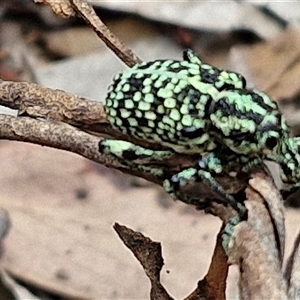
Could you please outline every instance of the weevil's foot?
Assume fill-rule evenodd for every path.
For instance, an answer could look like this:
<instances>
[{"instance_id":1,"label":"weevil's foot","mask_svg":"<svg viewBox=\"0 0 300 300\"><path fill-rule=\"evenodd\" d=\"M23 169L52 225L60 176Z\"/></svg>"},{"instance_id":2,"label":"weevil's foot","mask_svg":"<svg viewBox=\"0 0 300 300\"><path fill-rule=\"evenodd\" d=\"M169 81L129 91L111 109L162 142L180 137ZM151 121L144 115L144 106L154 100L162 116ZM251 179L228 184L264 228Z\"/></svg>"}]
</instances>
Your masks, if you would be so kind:
<instances>
[{"instance_id":1,"label":"weevil's foot","mask_svg":"<svg viewBox=\"0 0 300 300\"><path fill-rule=\"evenodd\" d=\"M230 244L232 236L235 226L239 224L242 221L244 221L238 216L231 218L225 226L223 230L222 237L222 246L224 250L226 255L229 256L230 248Z\"/></svg>"}]
</instances>

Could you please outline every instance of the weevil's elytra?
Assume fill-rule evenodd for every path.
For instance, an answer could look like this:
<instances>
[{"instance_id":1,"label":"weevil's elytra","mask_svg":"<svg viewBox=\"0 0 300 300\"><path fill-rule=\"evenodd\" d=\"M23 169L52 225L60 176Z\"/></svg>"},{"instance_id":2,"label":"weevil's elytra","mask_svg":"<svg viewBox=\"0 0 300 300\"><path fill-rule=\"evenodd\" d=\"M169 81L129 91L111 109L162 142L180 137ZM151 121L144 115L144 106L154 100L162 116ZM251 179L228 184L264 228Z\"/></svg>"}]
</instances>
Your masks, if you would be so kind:
<instances>
[{"instance_id":1,"label":"weevil's elytra","mask_svg":"<svg viewBox=\"0 0 300 300\"><path fill-rule=\"evenodd\" d=\"M212 99L224 88L242 88L245 84L244 78L237 73L223 71L203 63L190 50L184 53L184 61L168 60L159 60L151 62L144 62L116 76L107 96L105 108L108 116L114 116L108 119L112 125L124 133L132 135L138 138L157 141L179 152L205 152L207 148L212 149L212 145L207 134L209 123L207 116L207 103L211 103Z\"/></svg>"}]
</instances>

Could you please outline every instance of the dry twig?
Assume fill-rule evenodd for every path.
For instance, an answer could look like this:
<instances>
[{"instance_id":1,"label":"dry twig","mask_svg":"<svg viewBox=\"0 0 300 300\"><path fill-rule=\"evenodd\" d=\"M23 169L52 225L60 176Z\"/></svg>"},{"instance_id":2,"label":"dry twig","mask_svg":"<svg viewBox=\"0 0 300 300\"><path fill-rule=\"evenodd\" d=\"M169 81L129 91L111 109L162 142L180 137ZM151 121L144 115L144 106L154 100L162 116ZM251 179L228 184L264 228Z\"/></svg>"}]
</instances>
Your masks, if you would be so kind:
<instances>
[{"instance_id":1,"label":"dry twig","mask_svg":"<svg viewBox=\"0 0 300 300\"><path fill-rule=\"evenodd\" d=\"M89 26L91 26L100 39L103 40L108 47L126 64L130 67L141 61L133 52L112 33L100 19L96 14L92 6L85 0L33 0L36 2L47 4L49 4L52 9L54 13L64 17L69 17L77 14L79 16L83 18Z\"/></svg>"}]
</instances>

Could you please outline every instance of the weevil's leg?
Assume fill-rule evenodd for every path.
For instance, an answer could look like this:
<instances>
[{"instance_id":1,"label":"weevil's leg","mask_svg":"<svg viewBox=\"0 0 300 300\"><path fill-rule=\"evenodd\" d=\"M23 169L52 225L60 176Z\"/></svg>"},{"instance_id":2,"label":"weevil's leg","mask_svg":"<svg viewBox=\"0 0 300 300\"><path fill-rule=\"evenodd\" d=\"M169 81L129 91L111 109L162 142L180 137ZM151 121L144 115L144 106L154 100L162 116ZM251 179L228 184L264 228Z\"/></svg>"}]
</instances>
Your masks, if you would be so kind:
<instances>
[{"instance_id":1,"label":"weevil's leg","mask_svg":"<svg viewBox=\"0 0 300 300\"><path fill-rule=\"evenodd\" d=\"M132 161L138 161L149 159L156 161L161 161L169 158L175 153L170 150L154 150L146 148L139 146L127 141L119 140L103 139L105 140L100 141L99 146L99 151L106 154L110 154L121 159Z\"/></svg>"},{"instance_id":2,"label":"weevil's leg","mask_svg":"<svg viewBox=\"0 0 300 300\"><path fill-rule=\"evenodd\" d=\"M223 196L227 203L235 210L236 210L241 218L242 219L244 218L246 214L246 210L245 206L240 203L236 200L235 200L233 196L229 195L217 181L215 180L210 172L202 170L199 170L197 175L208 183L212 190Z\"/></svg>"},{"instance_id":3,"label":"weevil's leg","mask_svg":"<svg viewBox=\"0 0 300 300\"><path fill-rule=\"evenodd\" d=\"M169 179L165 179L163 183L163 187L165 191L166 192L175 200L180 200L188 204L191 204L195 206L199 209L201 209L205 207L205 199L194 198L184 193L180 193L180 189L185 186L190 182L196 181L199 177L198 174L198 170L195 168L187 168L178 173L174 175Z\"/></svg>"},{"instance_id":4,"label":"weevil's leg","mask_svg":"<svg viewBox=\"0 0 300 300\"><path fill-rule=\"evenodd\" d=\"M154 150L145 148L126 141L118 140L104 139L99 142L99 152L103 153L112 157L113 160L117 161L121 164L128 167L133 170L142 172L150 174L154 176L159 179L165 179L165 173L164 169L159 167L147 166L151 161L163 161L171 157L175 153L168 150Z\"/></svg>"},{"instance_id":5,"label":"weevil's leg","mask_svg":"<svg viewBox=\"0 0 300 300\"><path fill-rule=\"evenodd\" d=\"M221 161L214 153L210 153L202 157L202 159L198 161L196 168L189 168L182 171L177 174L173 175L171 179L164 180L164 187L165 191L169 193L173 198L181 199L183 201L197 206L197 199L190 198L187 194L180 193L180 189L187 184L192 181L203 181L207 182L211 189L223 197L226 203L228 203L231 207L237 211L241 219L245 218L246 214L246 208L225 191L221 185L216 181L212 175L212 173L221 173L223 169ZM202 201L198 199L200 207Z\"/></svg>"},{"instance_id":6,"label":"weevil's leg","mask_svg":"<svg viewBox=\"0 0 300 300\"><path fill-rule=\"evenodd\" d=\"M197 206L197 201L199 201L199 205L201 208L201 200L192 198L189 198L189 196L179 192L180 187L185 186L188 182L193 181L199 181L199 179L208 183L211 189L219 194L224 198L225 202L229 204L233 209L237 211L242 220L246 215L246 208L242 204L235 200L233 196L229 195L217 181L213 178L212 174L208 171L202 170L198 170L195 168L190 168L184 170L179 173L174 175L170 180L168 179L164 181L164 188L166 192L170 194L173 198L182 200L187 203L193 204Z\"/></svg>"},{"instance_id":7,"label":"weevil's leg","mask_svg":"<svg viewBox=\"0 0 300 300\"><path fill-rule=\"evenodd\" d=\"M219 193L230 206L237 211L238 215L230 219L226 225L223 231L222 238L222 245L224 250L227 255L229 254L229 245L232 234L235 226L240 222L246 219L247 215L246 207L237 201L223 189L223 188L213 177L211 172L218 173L222 173L222 161L213 153L205 155L200 161L199 159L197 168L190 168L182 171L175 175L169 180L164 180L164 188L173 198L180 199L185 202L195 205L197 208L202 206L206 203L200 199L189 198L189 196L184 194L179 191L181 187L182 187L191 181L197 181L201 180L207 182L213 191Z\"/></svg>"}]
</instances>

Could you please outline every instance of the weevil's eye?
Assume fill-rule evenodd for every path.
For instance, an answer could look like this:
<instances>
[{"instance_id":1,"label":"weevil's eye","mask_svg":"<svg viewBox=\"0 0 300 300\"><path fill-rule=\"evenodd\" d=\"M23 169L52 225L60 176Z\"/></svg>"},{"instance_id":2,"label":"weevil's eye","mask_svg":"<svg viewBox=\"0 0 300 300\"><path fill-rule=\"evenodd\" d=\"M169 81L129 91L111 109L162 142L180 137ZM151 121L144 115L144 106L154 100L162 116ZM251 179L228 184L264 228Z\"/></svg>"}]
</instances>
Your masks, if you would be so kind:
<instances>
[{"instance_id":1,"label":"weevil's eye","mask_svg":"<svg viewBox=\"0 0 300 300\"><path fill-rule=\"evenodd\" d=\"M270 137L269 138L268 137L266 141L266 145L269 149L273 149L277 144L277 139L274 137Z\"/></svg>"}]
</instances>

